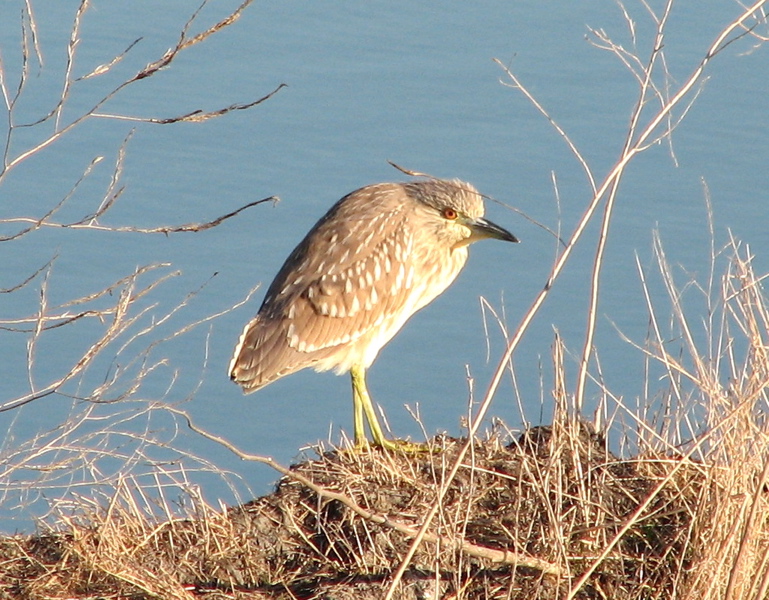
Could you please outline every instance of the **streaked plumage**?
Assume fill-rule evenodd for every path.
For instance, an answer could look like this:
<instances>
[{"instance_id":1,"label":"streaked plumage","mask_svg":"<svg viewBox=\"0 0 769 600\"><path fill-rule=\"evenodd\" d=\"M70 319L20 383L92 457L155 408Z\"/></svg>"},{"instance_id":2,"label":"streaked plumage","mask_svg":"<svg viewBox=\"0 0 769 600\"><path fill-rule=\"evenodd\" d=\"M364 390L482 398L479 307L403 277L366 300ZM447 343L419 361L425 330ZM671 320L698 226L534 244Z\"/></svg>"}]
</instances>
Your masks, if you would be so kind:
<instances>
[{"instance_id":1,"label":"streaked plumage","mask_svg":"<svg viewBox=\"0 0 769 600\"><path fill-rule=\"evenodd\" d=\"M382 437L366 392L363 374L375 359L380 349L400 330L409 317L445 290L454 280L467 260L467 245L486 236L516 242L515 236L482 218L484 211L482 197L471 185L460 181L431 180L407 183L382 183L361 188L339 200L291 253L268 290L257 316L245 326L230 365L230 376L248 394L284 376L310 366L319 371L335 369L338 374L352 370L356 416L355 443L366 442L359 410L364 409L376 444L389 445ZM356 388L356 374L362 388Z\"/></svg>"}]
</instances>

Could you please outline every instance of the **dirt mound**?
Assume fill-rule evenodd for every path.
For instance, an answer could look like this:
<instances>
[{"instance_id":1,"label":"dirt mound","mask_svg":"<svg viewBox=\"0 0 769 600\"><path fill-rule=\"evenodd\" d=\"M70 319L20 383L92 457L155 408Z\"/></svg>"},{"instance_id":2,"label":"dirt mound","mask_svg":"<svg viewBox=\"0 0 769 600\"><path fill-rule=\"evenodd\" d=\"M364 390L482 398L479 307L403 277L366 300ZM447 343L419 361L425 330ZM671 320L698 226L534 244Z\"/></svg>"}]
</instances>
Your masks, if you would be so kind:
<instances>
[{"instance_id":1,"label":"dirt mound","mask_svg":"<svg viewBox=\"0 0 769 600\"><path fill-rule=\"evenodd\" d=\"M464 440L435 438L429 452L338 451L292 466L292 476L283 477L272 494L223 512L207 508L191 518L150 523L119 503L71 522L67 530L29 537L6 538L0 542L0 598L19 598L382 598L402 564L432 507L438 507L395 589L394 598L561 598L585 574L575 598L662 598L685 570L694 550L689 543L692 509L705 479L701 465L651 457L627 461L617 459L606 448L602 438L581 422L557 426L534 428L507 445L497 440L474 443L450 485L443 484Z\"/></svg>"}]
</instances>

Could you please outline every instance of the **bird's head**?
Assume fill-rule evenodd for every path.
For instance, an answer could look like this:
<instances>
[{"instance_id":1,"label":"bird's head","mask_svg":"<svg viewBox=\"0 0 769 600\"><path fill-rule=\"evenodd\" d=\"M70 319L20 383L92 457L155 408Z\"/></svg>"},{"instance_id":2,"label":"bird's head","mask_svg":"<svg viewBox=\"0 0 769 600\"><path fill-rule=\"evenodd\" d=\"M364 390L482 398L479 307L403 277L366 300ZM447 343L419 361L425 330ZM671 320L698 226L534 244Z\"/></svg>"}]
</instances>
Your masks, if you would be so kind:
<instances>
[{"instance_id":1,"label":"bird's head","mask_svg":"<svg viewBox=\"0 0 769 600\"><path fill-rule=\"evenodd\" d=\"M408 194L419 203L419 213L433 229L438 238L450 244L452 249L463 247L481 239L496 239L512 242L519 241L513 234L500 226L484 218L484 206L483 197L471 184L458 180L446 180L432 179L424 181L408 183L404 185Z\"/></svg>"}]
</instances>

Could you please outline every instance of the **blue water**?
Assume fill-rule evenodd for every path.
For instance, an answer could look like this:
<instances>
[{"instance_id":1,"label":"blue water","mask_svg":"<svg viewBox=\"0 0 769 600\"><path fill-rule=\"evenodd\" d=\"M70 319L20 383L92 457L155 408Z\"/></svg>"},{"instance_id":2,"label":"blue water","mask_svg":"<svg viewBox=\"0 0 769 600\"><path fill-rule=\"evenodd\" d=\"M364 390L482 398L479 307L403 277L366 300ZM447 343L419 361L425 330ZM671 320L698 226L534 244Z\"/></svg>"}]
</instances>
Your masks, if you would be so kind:
<instances>
[{"instance_id":1,"label":"blue water","mask_svg":"<svg viewBox=\"0 0 769 600\"><path fill-rule=\"evenodd\" d=\"M163 321L113 357L130 332L62 393L0 415L7 430L5 455L87 406L77 400L155 343L147 364L159 363L130 401L118 398L124 381L69 442L93 451L131 454L136 442L128 433L144 429L175 447L230 470L242 497L266 492L277 475L265 467L241 461L162 414L118 424L118 415L160 398L188 411L198 424L252 453L270 455L286 465L317 440L337 441L352 429L348 378L303 371L244 398L225 373L237 336L260 305L262 289L246 305L176 337L177 330L238 303L258 282L266 286L296 243L335 200L363 184L405 178L386 162L443 177L458 177L556 230L569 234L591 195L585 176L561 139L520 93L502 84L508 81L493 57L510 66L577 144L600 180L618 156L636 95L637 83L615 57L587 43L588 27L604 29L628 50L633 44L615 2L561 3L487 1L467 4L261 2L250 6L236 24L185 53L161 73L127 88L102 107L103 113L159 118L253 101L284 83L288 86L260 106L201 123L159 125L104 118L89 120L9 173L0 186L0 217L40 216L67 195L95 156L104 157L55 217L62 223L94 212L110 182L119 147L130 132L121 184L126 190L101 223L117 226L154 227L209 220L251 201L275 195L282 201L252 208L211 231L165 235L46 229L2 245L2 289L14 286L55 256L46 287L49 307L100 290L148 263L171 263L153 273L181 272L141 300L147 313L132 331ZM635 263L636 257L653 272L652 231L657 228L683 284L690 275L707 278L710 246L702 181L706 181L713 204L717 248L732 234L752 245L758 272L767 270L766 242L769 81L766 52L745 39L714 59L703 91L673 137L676 165L665 142L635 159L622 182L608 248L596 343L607 388L632 406L643 392L643 356L620 338L616 329L643 344L648 318ZM490 318L487 343L479 297L489 301L513 329L546 280L556 252L553 237L512 211L491 203L487 215L523 240L518 246L489 242L473 246L468 266L452 288L415 318L383 351L368 375L371 391L398 437L424 437L404 405L418 409L426 432L459 435L468 407L470 373L475 399L483 395L504 346L498 325ZM162 4L97 2L85 13L73 73L80 77L141 40L110 73L75 84L62 115L66 123L174 44L197 3L178 0ZM550 351L555 327L575 357L582 350L589 275L597 228L592 225L515 356L523 415L507 376L490 411L514 428L551 419ZM14 112L15 123L34 122L53 108L61 88L74 3L46 3L35 12L43 66L32 60L29 81ZM92 494L91 481L121 468L119 457L63 475L46 487L40 483L40 464L68 457L65 441L57 441L57 452L30 458L32 470L10 472L4 481L13 488L30 480L20 509L15 491L4 494L1 530L29 529L51 500L72 492ZM665 45L673 90L693 69L720 28L737 13L737 5L713 1L675 8ZM43 334L35 348L34 383L39 388L64 374L107 326L91 319ZM0 390L3 402L29 392L26 334L1 331ZM21 69L19 2L0 7L0 47L6 84L13 93ZM42 276L21 290L0 296L1 319L33 315L39 306ZM230 489L218 477L196 472L193 461L184 463L209 500L235 501ZM50 134L50 125L15 130L11 157ZM653 30L644 9L632 5L641 56L647 56ZM215 22L237 3L207 5L191 30L197 32ZM150 449L135 471L177 455ZM601 391L591 385L585 410L591 418ZM652 291L664 311L664 293L657 280ZM560 204L555 201L551 175L557 176ZM196 290L183 309L162 319ZM96 302L101 308L115 302L114 296Z\"/></svg>"}]
</instances>

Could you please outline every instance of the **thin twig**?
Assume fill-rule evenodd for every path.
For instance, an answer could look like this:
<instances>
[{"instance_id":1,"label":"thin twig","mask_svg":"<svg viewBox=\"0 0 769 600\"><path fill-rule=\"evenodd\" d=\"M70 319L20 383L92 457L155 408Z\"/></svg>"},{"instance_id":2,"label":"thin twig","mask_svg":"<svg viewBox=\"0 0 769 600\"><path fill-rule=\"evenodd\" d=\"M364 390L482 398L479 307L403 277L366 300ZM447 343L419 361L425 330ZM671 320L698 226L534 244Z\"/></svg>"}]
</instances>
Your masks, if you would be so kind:
<instances>
[{"instance_id":1,"label":"thin twig","mask_svg":"<svg viewBox=\"0 0 769 600\"><path fill-rule=\"evenodd\" d=\"M271 196L262 199L250 202L230 212L220 216L213 220L201 223L189 223L172 226L162 226L150 228L143 228L132 226L111 226L101 225L94 222L100 213L89 215L77 221L68 223L60 223L47 221L49 214L61 206L60 204L41 219L35 219L24 217L11 218L0 221L6 223L34 223L31 227L5 238L0 238L0 242L14 239L31 231L42 227L90 230L130 233L153 234L162 234L167 235L173 233L198 232L210 229L252 207L268 202L277 203L280 199L276 196ZM103 212L110 207L110 203L104 203L101 208Z\"/></svg>"}]
</instances>

